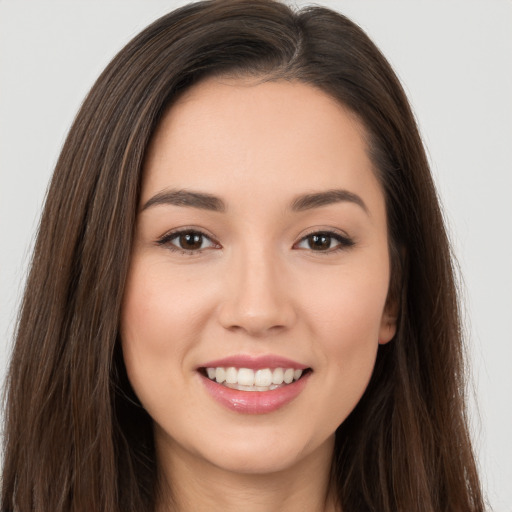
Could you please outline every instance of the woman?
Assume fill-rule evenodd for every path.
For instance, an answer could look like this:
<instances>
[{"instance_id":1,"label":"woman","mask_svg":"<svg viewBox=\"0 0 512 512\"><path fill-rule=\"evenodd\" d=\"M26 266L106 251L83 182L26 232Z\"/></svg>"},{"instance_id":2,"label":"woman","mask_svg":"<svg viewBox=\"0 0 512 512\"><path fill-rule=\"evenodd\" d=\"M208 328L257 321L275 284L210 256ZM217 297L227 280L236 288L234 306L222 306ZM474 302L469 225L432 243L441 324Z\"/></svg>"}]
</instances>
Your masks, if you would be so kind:
<instances>
[{"instance_id":1,"label":"woman","mask_svg":"<svg viewBox=\"0 0 512 512\"><path fill-rule=\"evenodd\" d=\"M104 71L84 103L64 145L48 195L27 286L9 378L2 510L153 511L216 509L358 511L484 510L464 415L464 381L457 304L447 240L424 150L404 93L387 62L359 28L340 15L321 7L296 11L276 2L214 2L194 3L159 19L128 44Z\"/></svg>"}]
</instances>

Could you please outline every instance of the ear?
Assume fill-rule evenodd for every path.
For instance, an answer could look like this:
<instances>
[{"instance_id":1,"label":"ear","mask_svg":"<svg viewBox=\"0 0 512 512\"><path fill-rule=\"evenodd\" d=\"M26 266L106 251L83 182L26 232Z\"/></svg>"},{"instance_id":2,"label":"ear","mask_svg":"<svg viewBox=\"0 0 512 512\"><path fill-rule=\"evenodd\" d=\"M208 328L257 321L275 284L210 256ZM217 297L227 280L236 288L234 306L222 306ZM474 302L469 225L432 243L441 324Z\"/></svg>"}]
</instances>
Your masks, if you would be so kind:
<instances>
[{"instance_id":1,"label":"ear","mask_svg":"<svg viewBox=\"0 0 512 512\"><path fill-rule=\"evenodd\" d=\"M398 305L397 301L388 301L386 305L382 316L381 323L379 331L379 336L378 340L379 344L385 344L392 340L396 333L397 327L398 309Z\"/></svg>"}]
</instances>

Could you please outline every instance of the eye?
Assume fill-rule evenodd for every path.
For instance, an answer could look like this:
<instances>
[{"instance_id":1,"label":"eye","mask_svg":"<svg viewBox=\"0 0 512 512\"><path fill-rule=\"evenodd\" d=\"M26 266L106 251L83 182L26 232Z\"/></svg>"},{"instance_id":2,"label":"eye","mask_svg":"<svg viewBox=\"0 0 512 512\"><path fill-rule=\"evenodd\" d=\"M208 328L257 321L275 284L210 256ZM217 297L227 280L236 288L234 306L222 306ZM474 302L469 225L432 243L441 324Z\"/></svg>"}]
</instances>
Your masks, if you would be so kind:
<instances>
[{"instance_id":1,"label":"eye","mask_svg":"<svg viewBox=\"0 0 512 512\"><path fill-rule=\"evenodd\" d=\"M191 254L200 252L203 250L220 246L209 237L200 231L192 230L181 230L172 232L165 235L157 241L157 245L163 245L168 246L169 249L183 252Z\"/></svg>"},{"instance_id":2,"label":"eye","mask_svg":"<svg viewBox=\"0 0 512 512\"><path fill-rule=\"evenodd\" d=\"M353 246L354 244L353 240L338 233L327 231L321 231L312 233L311 233L301 239L295 247L301 249L305 249L320 252L332 252Z\"/></svg>"}]
</instances>

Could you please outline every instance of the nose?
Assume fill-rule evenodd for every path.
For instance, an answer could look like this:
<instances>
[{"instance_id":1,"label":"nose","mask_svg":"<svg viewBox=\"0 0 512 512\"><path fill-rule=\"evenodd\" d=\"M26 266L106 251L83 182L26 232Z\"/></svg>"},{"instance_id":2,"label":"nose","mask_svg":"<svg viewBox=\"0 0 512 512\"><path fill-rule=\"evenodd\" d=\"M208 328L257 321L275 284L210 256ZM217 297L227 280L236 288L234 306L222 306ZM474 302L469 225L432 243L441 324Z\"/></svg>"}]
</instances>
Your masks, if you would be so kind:
<instances>
[{"instance_id":1,"label":"nose","mask_svg":"<svg viewBox=\"0 0 512 512\"><path fill-rule=\"evenodd\" d=\"M223 327L231 331L240 331L255 337L267 336L273 333L280 332L292 326L296 318L295 310L287 281L286 266L272 251L250 251L233 259L225 276L224 287L224 298L219 309L219 320Z\"/></svg>"}]
</instances>

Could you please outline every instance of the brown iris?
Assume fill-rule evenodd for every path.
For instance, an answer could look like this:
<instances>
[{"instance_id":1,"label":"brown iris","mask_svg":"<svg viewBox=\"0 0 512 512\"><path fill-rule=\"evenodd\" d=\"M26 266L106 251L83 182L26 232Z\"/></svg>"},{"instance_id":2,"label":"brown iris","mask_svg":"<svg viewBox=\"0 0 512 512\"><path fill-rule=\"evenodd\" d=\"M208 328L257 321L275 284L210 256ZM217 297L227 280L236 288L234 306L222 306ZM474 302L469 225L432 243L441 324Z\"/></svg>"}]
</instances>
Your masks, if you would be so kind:
<instances>
[{"instance_id":1,"label":"brown iris","mask_svg":"<svg viewBox=\"0 0 512 512\"><path fill-rule=\"evenodd\" d=\"M201 249L203 242L203 235L199 233L189 232L187 233L180 234L179 239L179 246L184 249L189 250L196 250Z\"/></svg>"},{"instance_id":2,"label":"brown iris","mask_svg":"<svg viewBox=\"0 0 512 512\"><path fill-rule=\"evenodd\" d=\"M331 241L332 237L330 235L323 233L318 233L316 234L312 234L307 237L308 245L312 250L322 251L323 250L327 250L331 248Z\"/></svg>"}]
</instances>

